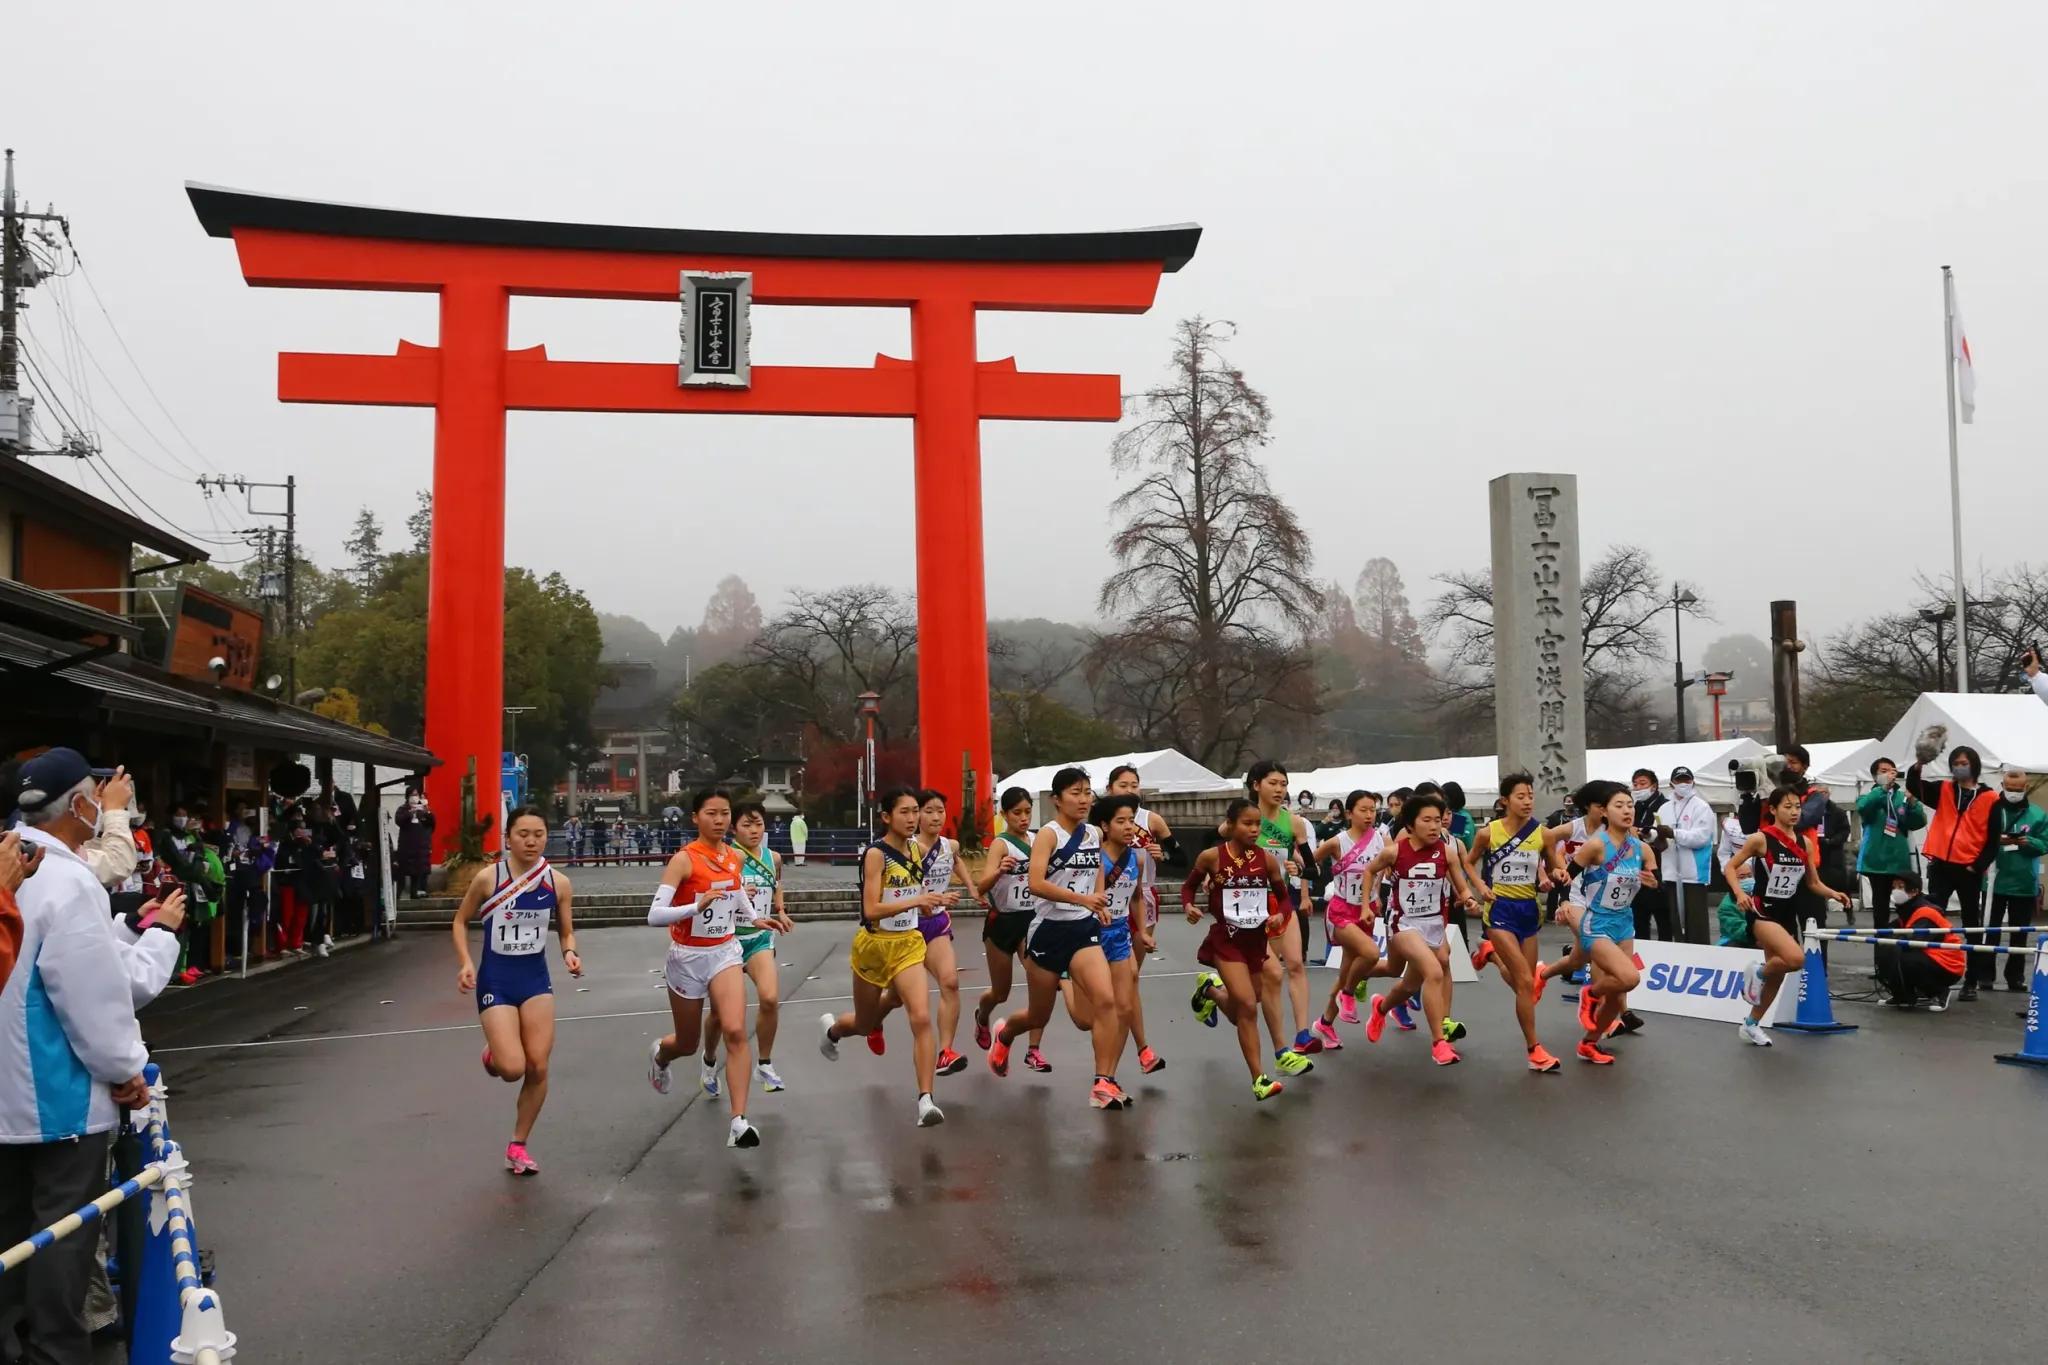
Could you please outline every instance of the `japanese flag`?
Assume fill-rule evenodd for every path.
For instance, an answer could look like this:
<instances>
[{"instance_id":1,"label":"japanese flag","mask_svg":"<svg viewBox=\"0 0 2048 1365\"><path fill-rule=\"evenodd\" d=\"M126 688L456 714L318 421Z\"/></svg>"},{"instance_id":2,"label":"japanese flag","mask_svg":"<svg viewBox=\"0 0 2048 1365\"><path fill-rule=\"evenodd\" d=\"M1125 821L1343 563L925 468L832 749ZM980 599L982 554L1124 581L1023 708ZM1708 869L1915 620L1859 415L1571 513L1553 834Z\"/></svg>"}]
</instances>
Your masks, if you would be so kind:
<instances>
[{"instance_id":1,"label":"japanese flag","mask_svg":"<svg viewBox=\"0 0 2048 1365\"><path fill-rule=\"evenodd\" d=\"M1972 424L1974 416L1976 384L1971 352L1959 307L1951 294L1951 341L1956 374L1956 384L1960 419L1965 424Z\"/></svg>"}]
</instances>

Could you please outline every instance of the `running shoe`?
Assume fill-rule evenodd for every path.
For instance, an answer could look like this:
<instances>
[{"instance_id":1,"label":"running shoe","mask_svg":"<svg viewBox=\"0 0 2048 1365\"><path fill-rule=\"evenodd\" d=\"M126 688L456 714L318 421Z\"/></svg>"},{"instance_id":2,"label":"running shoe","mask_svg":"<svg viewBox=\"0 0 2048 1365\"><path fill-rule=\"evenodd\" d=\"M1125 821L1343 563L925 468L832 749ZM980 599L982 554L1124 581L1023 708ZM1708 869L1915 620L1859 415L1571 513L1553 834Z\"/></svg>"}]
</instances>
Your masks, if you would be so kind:
<instances>
[{"instance_id":1,"label":"running shoe","mask_svg":"<svg viewBox=\"0 0 2048 1365\"><path fill-rule=\"evenodd\" d=\"M660 1040L656 1039L650 1046L650 1065L648 1075L651 1087L658 1093L665 1095L671 1092L672 1078L669 1067L659 1061Z\"/></svg>"},{"instance_id":2,"label":"running shoe","mask_svg":"<svg viewBox=\"0 0 2048 1365\"><path fill-rule=\"evenodd\" d=\"M1112 1078L1097 1077L1091 1089L1090 1096L1091 1107L1098 1109L1122 1110L1126 1107L1127 1097L1125 1093Z\"/></svg>"},{"instance_id":3,"label":"running shoe","mask_svg":"<svg viewBox=\"0 0 2048 1365\"><path fill-rule=\"evenodd\" d=\"M948 1047L940 1053L937 1059L937 1074L943 1076L955 1075L965 1071L968 1065L968 1060L964 1055Z\"/></svg>"},{"instance_id":4,"label":"running shoe","mask_svg":"<svg viewBox=\"0 0 2048 1365\"><path fill-rule=\"evenodd\" d=\"M835 1018L830 1012L820 1016L821 1031L820 1052L827 1060L836 1061L839 1057L838 1043L833 1036L832 1030L835 1024Z\"/></svg>"},{"instance_id":5,"label":"running shoe","mask_svg":"<svg viewBox=\"0 0 2048 1365\"><path fill-rule=\"evenodd\" d=\"M1339 992L1339 1022L1346 1024L1356 1024L1360 1022L1357 996L1348 992Z\"/></svg>"},{"instance_id":6,"label":"running shoe","mask_svg":"<svg viewBox=\"0 0 2048 1365\"><path fill-rule=\"evenodd\" d=\"M1548 983L1544 973L1546 964L1539 960L1535 968L1532 1001L1540 1002Z\"/></svg>"},{"instance_id":7,"label":"running shoe","mask_svg":"<svg viewBox=\"0 0 2048 1365\"><path fill-rule=\"evenodd\" d=\"M1584 986L1590 982L1590 971L1586 968L1582 967L1570 973L1567 979L1574 985Z\"/></svg>"},{"instance_id":8,"label":"running shoe","mask_svg":"<svg viewBox=\"0 0 2048 1365\"><path fill-rule=\"evenodd\" d=\"M1433 1061L1440 1066L1456 1064L1462 1060L1460 1055L1445 1039L1439 1039L1432 1045L1431 1054Z\"/></svg>"},{"instance_id":9,"label":"running shoe","mask_svg":"<svg viewBox=\"0 0 2048 1365\"><path fill-rule=\"evenodd\" d=\"M1583 1031L1589 1033L1596 1032L1596 1017L1598 1009L1598 1001L1596 995L1589 989L1581 988L1578 1004L1578 1021Z\"/></svg>"},{"instance_id":10,"label":"running shoe","mask_svg":"<svg viewBox=\"0 0 2048 1365\"><path fill-rule=\"evenodd\" d=\"M1252 1090L1256 1101L1264 1101L1282 1093L1284 1088L1281 1082L1272 1079L1262 1073L1252 1083Z\"/></svg>"},{"instance_id":11,"label":"running shoe","mask_svg":"<svg viewBox=\"0 0 2048 1365\"><path fill-rule=\"evenodd\" d=\"M1768 1047L1773 1045L1770 1037L1754 1019L1744 1018L1739 1025L1739 1031L1744 1040L1758 1047Z\"/></svg>"},{"instance_id":12,"label":"running shoe","mask_svg":"<svg viewBox=\"0 0 2048 1365\"><path fill-rule=\"evenodd\" d=\"M481 1056L482 1066L486 1073L494 1078L498 1075L493 1063L491 1050L487 1045L483 1050ZM655 1045L658 1049L658 1040Z\"/></svg>"},{"instance_id":13,"label":"running shoe","mask_svg":"<svg viewBox=\"0 0 2048 1365\"><path fill-rule=\"evenodd\" d=\"M716 1063L700 1066L700 1088L707 1097L715 1099L719 1097L721 1092L720 1077L722 1067Z\"/></svg>"},{"instance_id":14,"label":"running shoe","mask_svg":"<svg viewBox=\"0 0 2048 1365\"><path fill-rule=\"evenodd\" d=\"M988 1051L991 1045L992 1033L989 1023L977 1013L975 1019L974 1040L979 1050Z\"/></svg>"},{"instance_id":15,"label":"running shoe","mask_svg":"<svg viewBox=\"0 0 2048 1365\"><path fill-rule=\"evenodd\" d=\"M532 1159L523 1143L509 1142L505 1152L505 1158L509 1172L516 1176L526 1177L538 1174L540 1168L537 1163Z\"/></svg>"},{"instance_id":16,"label":"running shoe","mask_svg":"<svg viewBox=\"0 0 2048 1365\"><path fill-rule=\"evenodd\" d=\"M772 1093L786 1090L786 1084L775 1070L771 1062L764 1060L756 1064L756 1073L762 1083L764 1091Z\"/></svg>"},{"instance_id":17,"label":"running shoe","mask_svg":"<svg viewBox=\"0 0 2048 1365\"><path fill-rule=\"evenodd\" d=\"M1475 971L1483 971L1495 954L1495 947L1490 939L1482 939L1479 946L1471 955L1471 962Z\"/></svg>"},{"instance_id":18,"label":"running shoe","mask_svg":"<svg viewBox=\"0 0 2048 1365\"><path fill-rule=\"evenodd\" d=\"M1322 1050L1322 1044L1311 1028L1305 1028L1298 1031L1292 1045L1294 1051L1312 1055Z\"/></svg>"},{"instance_id":19,"label":"running shoe","mask_svg":"<svg viewBox=\"0 0 2048 1365\"><path fill-rule=\"evenodd\" d=\"M1375 994L1371 999L1365 1028L1368 1041L1375 1044L1379 1042L1384 1031L1387 1015L1385 996Z\"/></svg>"},{"instance_id":20,"label":"running shoe","mask_svg":"<svg viewBox=\"0 0 2048 1365\"><path fill-rule=\"evenodd\" d=\"M1612 1065L1615 1060L1615 1055L1601 1047L1597 1042L1582 1040L1576 1046L1577 1056L1583 1061L1597 1065Z\"/></svg>"},{"instance_id":21,"label":"running shoe","mask_svg":"<svg viewBox=\"0 0 2048 1365\"><path fill-rule=\"evenodd\" d=\"M1397 1028L1404 1032L1414 1031L1417 1027L1409 1013L1409 1006L1405 1003L1392 1007L1391 1013Z\"/></svg>"},{"instance_id":22,"label":"running shoe","mask_svg":"<svg viewBox=\"0 0 2048 1365\"><path fill-rule=\"evenodd\" d=\"M1281 1049L1276 1054L1276 1069L1284 1076L1292 1077L1305 1074L1313 1070L1314 1065L1307 1056L1292 1049Z\"/></svg>"},{"instance_id":23,"label":"running shoe","mask_svg":"<svg viewBox=\"0 0 2048 1365\"><path fill-rule=\"evenodd\" d=\"M1442 1029L1442 1041L1453 1042L1463 1039L1468 1033L1466 1026L1459 1021L1446 1017L1443 1022Z\"/></svg>"},{"instance_id":24,"label":"running shoe","mask_svg":"<svg viewBox=\"0 0 2048 1365\"><path fill-rule=\"evenodd\" d=\"M1602 1035L1602 1041L1610 1040L1623 1034L1624 1030L1622 1021L1618 1018L1610 1024Z\"/></svg>"},{"instance_id":25,"label":"running shoe","mask_svg":"<svg viewBox=\"0 0 2048 1365\"><path fill-rule=\"evenodd\" d=\"M1219 1006L1209 993L1212 987L1221 987L1221 978L1212 972L1203 972L1197 979L1190 1003L1195 1016L1205 1027L1216 1028Z\"/></svg>"},{"instance_id":26,"label":"running shoe","mask_svg":"<svg viewBox=\"0 0 2048 1365\"><path fill-rule=\"evenodd\" d=\"M734 1116L731 1121L726 1144L727 1148L751 1148L760 1146L761 1139L757 1130L742 1116Z\"/></svg>"},{"instance_id":27,"label":"running shoe","mask_svg":"<svg viewBox=\"0 0 2048 1365\"><path fill-rule=\"evenodd\" d=\"M929 1093L919 1095L917 1106L917 1115L916 1122L918 1127L930 1127L942 1124L945 1120L945 1115Z\"/></svg>"},{"instance_id":28,"label":"running shoe","mask_svg":"<svg viewBox=\"0 0 2048 1365\"><path fill-rule=\"evenodd\" d=\"M886 1040L882 1028L878 1027L866 1036L866 1042L869 1049L874 1055L879 1056L885 1055L886 1049Z\"/></svg>"},{"instance_id":29,"label":"running shoe","mask_svg":"<svg viewBox=\"0 0 2048 1365\"><path fill-rule=\"evenodd\" d=\"M1543 1074L1552 1074L1561 1070L1561 1061L1539 1044L1528 1051L1528 1070Z\"/></svg>"},{"instance_id":30,"label":"running shoe","mask_svg":"<svg viewBox=\"0 0 2048 1365\"><path fill-rule=\"evenodd\" d=\"M1049 1073L1053 1068L1037 1046L1029 1046L1025 1055L1024 1063L1031 1070L1041 1073Z\"/></svg>"},{"instance_id":31,"label":"running shoe","mask_svg":"<svg viewBox=\"0 0 2048 1365\"><path fill-rule=\"evenodd\" d=\"M1644 1027L1645 1021L1632 1010L1625 1009L1619 1019L1622 1032L1632 1034L1638 1032Z\"/></svg>"},{"instance_id":32,"label":"running shoe","mask_svg":"<svg viewBox=\"0 0 2048 1365\"><path fill-rule=\"evenodd\" d=\"M1141 1073L1149 1075L1162 1070L1165 1066L1165 1060L1149 1047L1141 1049L1138 1057Z\"/></svg>"},{"instance_id":33,"label":"running shoe","mask_svg":"<svg viewBox=\"0 0 2048 1365\"><path fill-rule=\"evenodd\" d=\"M1312 1026L1317 1039L1325 1050L1341 1050L1343 1046L1340 1036L1332 1025L1324 1020L1318 1018Z\"/></svg>"},{"instance_id":34,"label":"running shoe","mask_svg":"<svg viewBox=\"0 0 2048 1365\"><path fill-rule=\"evenodd\" d=\"M990 1068L995 1075L1002 1077L1007 1075L1010 1055L1010 1045L1003 1040L999 1031L993 1038L988 1057Z\"/></svg>"}]
</instances>

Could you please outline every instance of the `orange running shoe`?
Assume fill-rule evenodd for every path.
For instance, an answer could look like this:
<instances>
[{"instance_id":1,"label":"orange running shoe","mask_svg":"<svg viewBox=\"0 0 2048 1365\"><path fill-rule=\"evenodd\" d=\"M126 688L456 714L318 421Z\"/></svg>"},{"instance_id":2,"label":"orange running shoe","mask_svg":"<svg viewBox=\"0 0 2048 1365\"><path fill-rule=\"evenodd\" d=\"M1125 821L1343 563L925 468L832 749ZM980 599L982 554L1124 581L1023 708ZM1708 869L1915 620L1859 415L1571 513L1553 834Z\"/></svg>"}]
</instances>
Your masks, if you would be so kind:
<instances>
[{"instance_id":1,"label":"orange running shoe","mask_svg":"<svg viewBox=\"0 0 2048 1365\"><path fill-rule=\"evenodd\" d=\"M1375 994L1371 999L1365 1030L1368 1041L1375 1044L1379 1041L1385 1029L1387 1014L1385 996Z\"/></svg>"},{"instance_id":2,"label":"orange running shoe","mask_svg":"<svg viewBox=\"0 0 2048 1365\"><path fill-rule=\"evenodd\" d=\"M999 1029L994 1036L988 1055L989 1064L993 1073L999 1077L1006 1077L1009 1063L1010 1045L1004 1041Z\"/></svg>"},{"instance_id":3,"label":"orange running shoe","mask_svg":"<svg viewBox=\"0 0 2048 1365\"><path fill-rule=\"evenodd\" d=\"M1532 997L1533 1001L1540 1002L1548 983L1544 973L1545 964L1540 960L1536 963Z\"/></svg>"},{"instance_id":4,"label":"orange running shoe","mask_svg":"<svg viewBox=\"0 0 2048 1365\"><path fill-rule=\"evenodd\" d=\"M1612 1065L1616 1057L1593 1041L1582 1040L1577 1044L1576 1053L1581 1060L1597 1065Z\"/></svg>"},{"instance_id":5,"label":"orange running shoe","mask_svg":"<svg viewBox=\"0 0 2048 1365\"><path fill-rule=\"evenodd\" d=\"M1539 1044L1528 1051L1528 1064L1530 1071L1542 1074L1550 1074L1558 1072L1561 1068L1561 1061Z\"/></svg>"},{"instance_id":6,"label":"orange running shoe","mask_svg":"<svg viewBox=\"0 0 2048 1365\"><path fill-rule=\"evenodd\" d=\"M1491 940L1483 938L1478 948L1472 953L1471 962L1475 972L1484 970L1494 955L1496 950Z\"/></svg>"},{"instance_id":7,"label":"orange running shoe","mask_svg":"<svg viewBox=\"0 0 2048 1365\"><path fill-rule=\"evenodd\" d=\"M1441 1067L1461 1062L1461 1057L1449 1042L1440 1038L1432 1046L1431 1055L1434 1062Z\"/></svg>"}]
</instances>

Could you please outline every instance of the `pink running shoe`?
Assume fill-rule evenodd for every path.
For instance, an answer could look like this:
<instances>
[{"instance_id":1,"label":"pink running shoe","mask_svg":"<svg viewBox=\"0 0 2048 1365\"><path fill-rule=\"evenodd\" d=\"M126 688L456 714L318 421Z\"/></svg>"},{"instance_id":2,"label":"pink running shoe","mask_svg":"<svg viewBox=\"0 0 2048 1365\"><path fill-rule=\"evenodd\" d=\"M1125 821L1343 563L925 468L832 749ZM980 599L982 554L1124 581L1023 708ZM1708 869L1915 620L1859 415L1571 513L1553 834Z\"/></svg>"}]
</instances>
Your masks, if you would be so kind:
<instances>
[{"instance_id":1,"label":"pink running shoe","mask_svg":"<svg viewBox=\"0 0 2048 1365\"><path fill-rule=\"evenodd\" d=\"M1025 1065L1034 1072L1048 1073L1053 1069L1038 1047L1028 1047L1024 1059Z\"/></svg>"},{"instance_id":2,"label":"pink running shoe","mask_svg":"<svg viewBox=\"0 0 2048 1365\"><path fill-rule=\"evenodd\" d=\"M1438 1066L1445 1066L1458 1063L1462 1059L1448 1041L1440 1039L1433 1044L1431 1052L1432 1059Z\"/></svg>"},{"instance_id":3,"label":"pink running shoe","mask_svg":"<svg viewBox=\"0 0 2048 1365\"><path fill-rule=\"evenodd\" d=\"M1356 1024L1360 1022L1355 995L1349 992L1340 992L1339 999L1339 1018L1341 1023L1350 1024Z\"/></svg>"},{"instance_id":4,"label":"pink running shoe","mask_svg":"<svg viewBox=\"0 0 2048 1365\"><path fill-rule=\"evenodd\" d=\"M1141 1072L1148 1075L1156 1073L1164 1068L1166 1062L1152 1048L1146 1047L1140 1051L1138 1058Z\"/></svg>"},{"instance_id":5,"label":"pink running shoe","mask_svg":"<svg viewBox=\"0 0 2048 1365\"><path fill-rule=\"evenodd\" d=\"M978 1048L986 1052L990 1049L992 1041L992 1029L986 1020L977 1017L975 1021L974 1034L974 1040Z\"/></svg>"},{"instance_id":6,"label":"pink running shoe","mask_svg":"<svg viewBox=\"0 0 2048 1365\"><path fill-rule=\"evenodd\" d=\"M1312 1031L1321 1042L1325 1050L1342 1050L1343 1044L1335 1028L1325 1020L1319 1018L1312 1024Z\"/></svg>"},{"instance_id":7,"label":"pink running shoe","mask_svg":"<svg viewBox=\"0 0 2048 1365\"><path fill-rule=\"evenodd\" d=\"M531 1158L524 1144L516 1141L508 1143L505 1154L505 1158L509 1172L514 1175L524 1177L536 1175L540 1169L536 1161Z\"/></svg>"},{"instance_id":8,"label":"pink running shoe","mask_svg":"<svg viewBox=\"0 0 2048 1365\"><path fill-rule=\"evenodd\" d=\"M1375 1044L1380 1041L1385 1028L1387 1016L1385 997L1381 995L1374 995L1371 999L1365 1030L1368 1041Z\"/></svg>"}]
</instances>

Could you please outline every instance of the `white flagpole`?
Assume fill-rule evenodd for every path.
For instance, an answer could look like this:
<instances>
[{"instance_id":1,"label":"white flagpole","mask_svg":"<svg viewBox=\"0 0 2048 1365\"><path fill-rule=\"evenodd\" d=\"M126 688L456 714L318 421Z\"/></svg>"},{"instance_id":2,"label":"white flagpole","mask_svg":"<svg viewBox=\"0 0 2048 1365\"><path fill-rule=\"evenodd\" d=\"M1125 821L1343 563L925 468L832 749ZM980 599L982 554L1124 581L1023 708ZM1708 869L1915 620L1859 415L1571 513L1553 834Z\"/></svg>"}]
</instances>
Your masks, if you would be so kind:
<instances>
[{"instance_id":1,"label":"white flagpole","mask_svg":"<svg viewBox=\"0 0 2048 1365\"><path fill-rule=\"evenodd\" d=\"M1968 646L1957 418L1954 331L1954 289L1951 269L1945 264L1942 268L1944 303L1944 370L1947 394L1947 422L1951 484L1956 664L1956 683L1958 692L1969 693Z\"/></svg>"}]
</instances>

